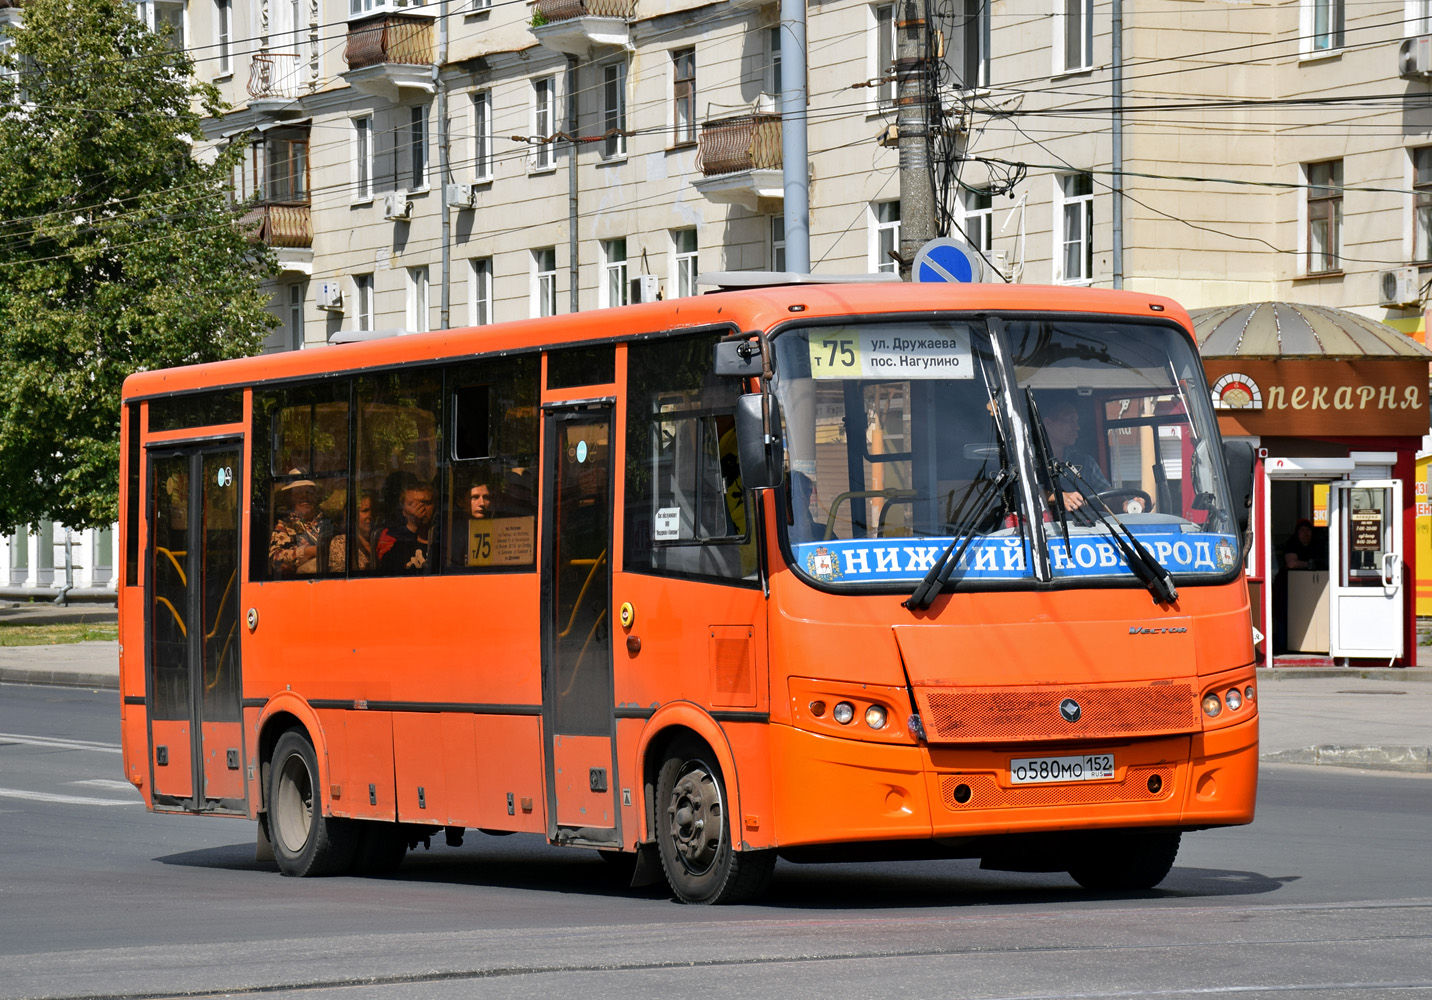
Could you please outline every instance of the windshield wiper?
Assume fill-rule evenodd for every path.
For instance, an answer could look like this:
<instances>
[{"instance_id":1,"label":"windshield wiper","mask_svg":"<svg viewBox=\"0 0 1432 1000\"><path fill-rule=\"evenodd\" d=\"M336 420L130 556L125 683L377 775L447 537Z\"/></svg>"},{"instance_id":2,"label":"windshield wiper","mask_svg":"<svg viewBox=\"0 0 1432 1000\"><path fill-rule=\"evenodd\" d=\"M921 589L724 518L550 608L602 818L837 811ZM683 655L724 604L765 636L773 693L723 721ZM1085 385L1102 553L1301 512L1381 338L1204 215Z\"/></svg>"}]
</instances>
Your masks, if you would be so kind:
<instances>
[{"instance_id":1,"label":"windshield wiper","mask_svg":"<svg viewBox=\"0 0 1432 1000\"><path fill-rule=\"evenodd\" d=\"M1046 483L1051 492L1050 505L1057 514L1066 547L1066 553L1070 548L1069 517L1063 498L1063 492L1059 487L1052 447L1047 437L1046 430L1031 388L1025 388L1028 409L1033 425L1033 440L1035 456Z\"/></svg>"},{"instance_id":2,"label":"windshield wiper","mask_svg":"<svg viewBox=\"0 0 1432 1000\"><path fill-rule=\"evenodd\" d=\"M1099 495L1097 490L1073 467L1067 463L1056 461L1054 465L1056 472L1068 475L1084 488L1086 503L1122 551L1131 570L1148 588L1156 603L1171 603L1177 600L1178 593L1169 573L1153 556L1138 538L1129 531Z\"/></svg>"},{"instance_id":3,"label":"windshield wiper","mask_svg":"<svg viewBox=\"0 0 1432 1000\"><path fill-rule=\"evenodd\" d=\"M911 610L925 610L931 605L974 540L974 529L1017 477L1006 465L991 479L986 481L985 487L967 520L962 520L955 525L955 536L912 593L901 605Z\"/></svg>"}]
</instances>

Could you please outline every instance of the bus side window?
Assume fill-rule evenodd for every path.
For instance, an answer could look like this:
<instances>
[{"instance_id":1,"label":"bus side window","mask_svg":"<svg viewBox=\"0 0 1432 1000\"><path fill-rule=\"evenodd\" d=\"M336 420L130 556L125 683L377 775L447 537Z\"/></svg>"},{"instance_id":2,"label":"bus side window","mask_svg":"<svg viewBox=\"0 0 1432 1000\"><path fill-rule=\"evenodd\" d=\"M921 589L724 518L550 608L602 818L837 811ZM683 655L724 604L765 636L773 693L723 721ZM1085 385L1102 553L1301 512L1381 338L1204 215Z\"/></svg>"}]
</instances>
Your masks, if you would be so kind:
<instances>
[{"instance_id":1,"label":"bus side window","mask_svg":"<svg viewBox=\"0 0 1432 1000\"><path fill-rule=\"evenodd\" d=\"M484 361L450 371L446 377L451 447L447 455L448 500L444 519L447 544L446 572L475 572L534 568L536 551L536 469L538 460L540 355L534 354Z\"/></svg>"},{"instance_id":2,"label":"bus side window","mask_svg":"<svg viewBox=\"0 0 1432 1000\"><path fill-rule=\"evenodd\" d=\"M638 572L656 572L735 579L753 578L756 567L754 541L735 455L734 410L740 387L734 380L718 379L711 372L710 361L718 333L703 334L629 344L628 350L625 568Z\"/></svg>"},{"instance_id":3,"label":"bus side window","mask_svg":"<svg viewBox=\"0 0 1432 1000\"><path fill-rule=\"evenodd\" d=\"M345 566L331 562L332 541L344 533L348 522L349 385L346 379L280 390L254 391L252 440L254 459L251 492L252 509L250 575L256 581L300 578L344 574Z\"/></svg>"},{"instance_id":4,"label":"bus side window","mask_svg":"<svg viewBox=\"0 0 1432 1000\"><path fill-rule=\"evenodd\" d=\"M422 371L390 371L361 376L355 382L355 425L356 463L354 486L359 496L370 495L374 498L372 572L378 575L423 575L435 572L440 550L440 504L438 471L441 451L441 373L434 369Z\"/></svg>"}]
</instances>

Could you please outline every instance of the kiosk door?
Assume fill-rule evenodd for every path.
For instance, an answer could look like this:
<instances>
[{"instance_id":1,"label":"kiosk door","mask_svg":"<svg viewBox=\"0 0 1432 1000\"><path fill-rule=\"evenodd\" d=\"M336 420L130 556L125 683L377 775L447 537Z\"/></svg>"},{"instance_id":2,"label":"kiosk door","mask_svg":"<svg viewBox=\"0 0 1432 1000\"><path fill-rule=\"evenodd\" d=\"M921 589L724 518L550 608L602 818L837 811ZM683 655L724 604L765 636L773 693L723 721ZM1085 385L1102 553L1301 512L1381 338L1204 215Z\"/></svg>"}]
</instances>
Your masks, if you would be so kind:
<instances>
[{"instance_id":1,"label":"kiosk door","mask_svg":"<svg viewBox=\"0 0 1432 1000\"><path fill-rule=\"evenodd\" d=\"M1335 657L1395 658L1403 654L1404 575L1402 565L1401 482L1393 480L1353 480L1333 482L1329 498L1331 591L1330 596L1330 630L1331 654Z\"/></svg>"},{"instance_id":2,"label":"kiosk door","mask_svg":"<svg viewBox=\"0 0 1432 1000\"><path fill-rule=\"evenodd\" d=\"M240 692L239 567L240 447L237 441L150 450L150 482L155 484L150 505L146 666L154 805L194 811L246 812Z\"/></svg>"}]
</instances>

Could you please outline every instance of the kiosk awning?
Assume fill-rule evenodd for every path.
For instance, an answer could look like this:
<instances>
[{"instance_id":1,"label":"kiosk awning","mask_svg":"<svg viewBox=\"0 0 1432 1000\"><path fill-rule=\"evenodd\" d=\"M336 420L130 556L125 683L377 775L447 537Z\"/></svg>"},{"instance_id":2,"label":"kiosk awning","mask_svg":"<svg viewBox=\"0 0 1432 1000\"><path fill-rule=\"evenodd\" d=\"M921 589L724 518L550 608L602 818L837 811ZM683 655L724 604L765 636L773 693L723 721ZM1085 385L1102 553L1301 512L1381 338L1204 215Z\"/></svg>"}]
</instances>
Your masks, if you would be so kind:
<instances>
[{"instance_id":1,"label":"kiosk awning","mask_svg":"<svg viewBox=\"0 0 1432 1000\"><path fill-rule=\"evenodd\" d=\"M1389 326L1345 310L1307 304L1284 302L1264 302L1196 310L1191 312L1201 356L1208 358L1341 360L1366 359L1432 359L1432 351Z\"/></svg>"}]
</instances>

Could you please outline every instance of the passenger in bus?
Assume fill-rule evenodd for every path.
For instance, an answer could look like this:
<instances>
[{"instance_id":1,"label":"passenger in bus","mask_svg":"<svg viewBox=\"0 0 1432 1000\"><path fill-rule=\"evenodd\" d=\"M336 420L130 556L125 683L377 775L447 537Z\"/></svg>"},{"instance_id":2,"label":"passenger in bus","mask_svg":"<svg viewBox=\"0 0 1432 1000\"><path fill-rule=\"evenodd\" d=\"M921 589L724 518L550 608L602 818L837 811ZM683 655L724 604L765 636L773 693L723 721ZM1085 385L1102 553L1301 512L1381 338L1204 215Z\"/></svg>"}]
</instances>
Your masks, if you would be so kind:
<instances>
[{"instance_id":1,"label":"passenger in bus","mask_svg":"<svg viewBox=\"0 0 1432 1000\"><path fill-rule=\"evenodd\" d=\"M471 483L466 494L465 525L461 515L455 519L450 544L452 565L471 566L477 564L476 553L471 551L473 536L471 526L473 522L494 519L497 515L497 495L492 485L486 478Z\"/></svg>"},{"instance_id":2,"label":"passenger in bus","mask_svg":"<svg viewBox=\"0 0 1432 1000\"><path fill-rule=\"evenodd\" d=\"M292 479L278 491L289 508L288 512L279 517L271 535L269 555L271 575L276 578L311 575L319 573L319 554L326 548L333 533L332 523L320 509L324 491L315 482L304 477L303 469L291 469L289 475Z\"/></svg>"},{"instance_id":3,"label":"passenger in bus","mask_svg":"<svg viewBox=\"0 0 1432 1000\"><path fill-rule=\"evenodd\" d=\"M1081 427L1078 407L1072 399L1061 397L1042 415L1049 442L1055 459L1069 466L1075 475L1061 473L1058 478L1065 509L1079 510L1087 501L1085 493L1091 489L1095 494L1111 490L1112 486L1106 477L1096 458L1076 449Z\"/></svg>"},{"instance_id":4,"label":"passenger in bus","mask_svg":"<svg viewBox=\"0 0 1432 1000\"><path fill-rule=\"evenodd\" d=\"M377 501L377 492L372 490L365 490L359 496L354 534L356 544L354 564L351 568L356 572L369 572L374 564L373 530ZM339 532L332 540L329 551L329 569L340 572L346 567L347 535Z\"/></svg>"},{"instance_id":5,"label":"passenger in bus","mask_svg":"<svg viewBox=\"0 0 1432 1000\"><path fill-rule=\"evenodd\" d=\"M405 478L400 500L403 523L383 528L378 536L375 545L378 571L385 574L409 574L426 572L430 557L431 538L434 524L435 492L432 486L413 477Z\"/></svg>"}]
</instances>

